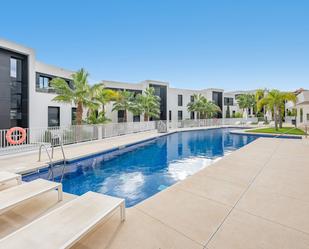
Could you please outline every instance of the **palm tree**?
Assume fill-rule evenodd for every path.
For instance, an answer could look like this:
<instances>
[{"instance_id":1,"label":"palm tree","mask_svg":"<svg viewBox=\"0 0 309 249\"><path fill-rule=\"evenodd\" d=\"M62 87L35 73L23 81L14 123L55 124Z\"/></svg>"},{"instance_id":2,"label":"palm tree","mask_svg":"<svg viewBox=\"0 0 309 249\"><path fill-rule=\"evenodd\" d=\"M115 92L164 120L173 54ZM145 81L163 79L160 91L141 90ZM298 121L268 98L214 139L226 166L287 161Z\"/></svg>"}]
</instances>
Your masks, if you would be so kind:
<instances>
[{"instance_id":1,"label":"palm tree","mask_svg":"<svg viewBox=\"0 0 309 249\"><path fill-rule=\"evenodd\" d=\"M221 111L220 107L213 103L214 102L209 101L204 97L203 99L202 97L201 113L202 117L207 119L208 118L213 118L217 113L221 112Z\"/></svg>"},{"instance_id":2,"label":"palm tree","mask_svg":"<svg viewBox=\"0 0 309 249\"><path fill-rule=\"evenodd\" d=\"M237 102L239 106L243 111L244 112L248 113L248 109L253 108L254 108L256 104L255 100L255 96L252 94L242 94L238 96L237 97Z\"/></svg>"},{"instance_id":3,"label":"palm tree","mask_svg":"<svg viewBox=\"0 0 309 249\"><path fill-rule=\"evenodd\" d=\"M258 109L257 104L265 95L267 93L267 89L257 89L255 93L255 107L257 111L257 116L259 111L260 112L262 109L263 111L263 116L265 116L265 110L262 106L261 110Z\"/></svg>"},{"instance_id":4,"label":"palm tree","mask_svg":"<svg viewBox=\"0 0 309 249\"><path fill-rule=\"evenodd\" d=\"M94 124L105 123L111 119L106 118L105 113L105 105L111 101L115 101L118 97L119 96L117 92L113 90L104 88L104 85L103 85L99 83L94 85L90 87L89 95L92 102L90 106L88 108L87 122L91 124ZM100 107L101 105L101 109L100 111Z\"/></svg>"},{"instance_id":5,"label":"palm tree","mask_svg":"<svg viewBox=\"0 0 309 249\"><path fill-rule=\"evenodd\" d=\"M96 98L95 96L96 101L100 103L102 107L102 111L106 112L105 111L105 108L106 104L112 101L116 101L119 97L119 96L118 92L115 91L110 89L106 89L103 84L102 86L101 84L101 90L96 94Z\"/></svg>"},{"instance_id":6,"label":"palm tree","mask_svg":"<svg viewBox=\"0 0 309 249\"><path fill-rule=\"evenodd\" d=\"M150 118L159 118L160 116L160 97L155 95L155 89L151 87L149 87L142 93L144 94L138 94L136 97L136 102L135 106L136 114L144 114L144 121L149 121Z\"/></svg>"},{"instance_id":7,"label":"palm tree","mask_svg":"<svg viewBox=\"0 0 309 249\"><path fill-rule=\"evenodd\" d=\"M197 117L198 119L205 118L211 118L215 116L218 112L221 112L221 109L217 105L212 102L207 100L203 95L199 94L194 94L194 101L187 104L188 111L193 112L197 112Z\"/></svg>"},{"instance_id":8,"label":"palm tree","mask_svg":"<svg viewBox=\"0 0 309 249\"><path fill-rule=\"evenodd\" d=\"M187 106L188 111L191 112L197 112L197 119L200 119L200 116L201 112L200 114L202 107L201 109L202 105L202 99L205 97L201 94L194 94L193 97L194 101L193 102L189 102Z\"/></svg>"},{"instance_id":9,"label":"palm tree","mask_svg":"<svg viewBox=\"0 0 309 249\"><path fill-rule=\"evenodd\" d=\"M54 101L66 103L74 103L77 107L76 116L77 120L76 121L77 125L81 125L82 123L83 111L84 107L92 106L93 102L90 100L89 95L90 91L90 87L88 83L88 78L89 74L85 71L86 70L82 68L76 72L72 74L73 81L71 87L64 79L58 78L54 78L51 82L51 87L53 87L58 95L52 100Z\"/></svg>"},{"instance_id":10,"label":"palm tree","mask_svg":"<svg viewBox=\"0 0 309 249\"><path fill-rule=\"evenodd\" d=\"M119 94L118 98L114 102L112 111L124 111L124 122L127 122L127 112L129 111L133 111L134 113L136 107L135 106L134 93L129 91L124 90L117 93Z\"/></svg>"},{"instance_id":11,"label":"palm tree","mask_svg":"<svg viewBox=\"0 0 309 249\"><path fill-rule=\"evenodd\" d=\"M269 92L261 99L259 100L258 105L257 104L259 111L264 105L269 110L273 112L275 124L275 129L278 130L278 120L280 124L280 128L282 128L282 116L281 118L282 112L282 107L284 108L285 101L290 101L288 100L295 102L296 98L295 94L288 92L281 92L278 90L274 89Z\"/></svg>"}]
</instances>

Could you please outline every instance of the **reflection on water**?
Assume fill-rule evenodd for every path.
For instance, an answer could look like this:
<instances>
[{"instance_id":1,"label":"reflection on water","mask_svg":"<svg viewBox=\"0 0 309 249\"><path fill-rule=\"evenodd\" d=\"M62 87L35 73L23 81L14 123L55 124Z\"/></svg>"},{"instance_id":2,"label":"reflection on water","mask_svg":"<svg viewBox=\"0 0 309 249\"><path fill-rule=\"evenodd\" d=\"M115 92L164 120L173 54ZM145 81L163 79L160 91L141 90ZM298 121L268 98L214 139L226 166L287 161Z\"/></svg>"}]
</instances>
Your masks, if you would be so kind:
<instances>
[{"instance_id":1,"label":"reflection on water","mask_svg":"<svg viewBox=\"0 0 309 249\"><path fill-rule=\"evenodd\" d=\"M255 136L239 135L234 135L229 133L229 129L215 129L211 130L183 132L169 135L133 147L129 147L119 151L115 151L107 154L93 157L74 163L69 164L66 169L66 173L63 180L63 187L64 191L75 194L80 195L88 191L93 191L119 197L126 199L126 205L131 206L153 195L178 181L183 179L210 165L224 156L252 141L257 138ZM30 180L39 177L46 177L46 172L27 177L25 180ZM55 174L60 178L61 166Z\"/></svg>"},{"instance_id":2,"label":"reflection on water","mask_svg":"<svg viewBox=\"0 0 309 249\"><path fill-rule=\"evenodd\" d=\"M191 157L193 158L189 158L169 163L168 168L168 172L172 178L173 178L177 181L182 180L191 175L192 175L198 171L212 164L214 160L208 158L196 157L197 158Z\"/></svg>"}]
</instances>

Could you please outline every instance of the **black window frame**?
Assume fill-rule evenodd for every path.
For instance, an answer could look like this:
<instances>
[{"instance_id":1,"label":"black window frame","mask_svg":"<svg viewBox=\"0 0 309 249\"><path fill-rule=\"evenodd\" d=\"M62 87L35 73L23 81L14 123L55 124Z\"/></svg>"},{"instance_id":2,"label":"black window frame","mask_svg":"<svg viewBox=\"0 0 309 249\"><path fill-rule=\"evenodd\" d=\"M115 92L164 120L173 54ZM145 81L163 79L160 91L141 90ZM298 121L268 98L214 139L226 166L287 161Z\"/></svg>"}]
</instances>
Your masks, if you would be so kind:
<instances>
[{"instance_id":1,"label":"black window frame","mask_svg":"<svg viewBox=\"0 0 309 249\"><path fill-rule=\"evenodd\" d=\"M173 111L169 110L169 121L172 121L172 112Z\"/></svg>"},{"instance_id":2,"label":"black window frame","mask_svg":"<svg viewBox=\"0 0 309 249\"><path fill-rule=\"evenodd\" d=\"M72 80L58 76L54 75L46 74L47 73L36 72L36 92L53 93L55 93L55 88L54 90L51 86L50 88L50 81L55 78L60 78L66 81L68 85L72 90L73 88ZM48 80L48 86L43 87L40 87L40 78L47 78Z\"/></svg>"},{"instance_id":3,"label":"black window frame","mask_svg":"<svg viewBox=\"0 0 309 249\"><path fill-rule=\"evenodd\" d=\"M48 127L59 127L60 125L60 107L56 106L48 106L48 118L47 116L48 120ZM57 119L58 121L56 125L55 124L51 124L50 121L50 109L56 109L58 112Z\"/></svg>"},{"instance_id":4,"label":"black window frame","mask_svg":"<svg viewBox=\"0 0 309 249\"><path fill-rule=\"evenodd\" d=\"M177 117L178 121L182 121L183 119L183 111L182 110L178 110ZM181 117L181 118L180 119L180 117Z\"/></svg>"},{"instance_id":5,"label":"black window frame","mask_svg":"<svg viewBox=\"0 0 309 249\"><path fill-rule=\"evenodd\" d=\"M141 122L140 115L133 115L133 122Z\"/></svg>"},{"instance_id":6,"label":"black window frame","mask_svg":"<svg viewBox=\"0 0 309 249\"><path fill-rule=\"evenodd\" d=\"M117 113L117 119L118 123L123 123L124 122L125 112L124 110L118 110ZM122 113L124 115L119 115Z\"/></svg>"},{"instance_id":7,"label":"black window frame","mask_svg":"<svg viewBox=\"0 0 309 249\"><path fill-rule=\"evenodd\" d=\"M195 119L195 112L191 111L193 112L190 112L190 119L193 120Z\"/></svg>"},{"instance_id":8,"label":"black window frame","mask_svg":"<svg viewBox=\"0 0 309 249\"><path fill-rule=\"evenodd\" d=\"M178 97L178 106L183 106L183 95L179 94Z\"/></svg>"},{"instance_id":9,"label":"black window frame","mask_svg":"<svg viewBox=\"0 0 309 249\"><path fill-rule=\"evenodd\" d=\"M224 97L224 105L227 106L227 105L232 106L234 105L234 99L231 97Z\"/></svg>"}]
</instances>

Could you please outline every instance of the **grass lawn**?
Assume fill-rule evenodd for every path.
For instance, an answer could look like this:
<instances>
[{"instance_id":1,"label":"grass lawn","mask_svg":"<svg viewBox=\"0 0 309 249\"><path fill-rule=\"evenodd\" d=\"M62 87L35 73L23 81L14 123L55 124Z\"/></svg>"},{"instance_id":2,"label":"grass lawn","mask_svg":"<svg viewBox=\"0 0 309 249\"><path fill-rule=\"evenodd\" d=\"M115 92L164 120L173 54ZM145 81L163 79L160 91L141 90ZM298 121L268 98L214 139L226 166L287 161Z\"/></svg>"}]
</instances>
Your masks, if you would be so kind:
<instances>
[{"instance_id":1,"label":"grass lawn","mask_svg":"<svg viewBox=\"0 0 309 249\"><path fill-rule=\"evenodd\" d=\"M279 128L277 132L275 129L276 128L263 128L251 130L245 131L247 132L264 133L282 134L282 133L286 134L295 135L305 135L305 132L302 130L297 128L291 129L294 127L282 127L284 128Z\"/></svg>"}]
</instances>

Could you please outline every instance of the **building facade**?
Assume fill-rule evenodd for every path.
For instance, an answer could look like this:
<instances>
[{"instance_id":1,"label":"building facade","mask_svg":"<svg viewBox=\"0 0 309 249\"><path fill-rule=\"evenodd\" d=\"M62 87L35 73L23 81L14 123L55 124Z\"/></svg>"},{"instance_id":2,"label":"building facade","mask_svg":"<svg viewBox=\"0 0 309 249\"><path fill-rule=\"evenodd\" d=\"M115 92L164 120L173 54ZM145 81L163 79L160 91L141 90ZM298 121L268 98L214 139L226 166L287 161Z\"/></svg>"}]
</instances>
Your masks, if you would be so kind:
<instances>
[{"instance_id":1,"label":"building facade","mask_svg":"<svg viewBox=\"0 0 309 249\"><path fill-rule=\"evenodd\" d=\"M72 78L73 71L67 70L57 67L45 64L36 60L36 55L33 49L8 41L0 39L0 129L5 129L17 126L26 128L31 127L36 127L41 128L53 126L65 126L74 124L76 113L76 106L69 104L58 103L52 100L56 95L54 90L50 86L50 82L53 78L58 77L62 78L70 85ZM225 93L223 89L210 88L202 90L195 90L172 88L168 82L164 82L151 80L146 80L139 83L129 83L110 81L101 81L106 88L117 90L126 90L135 92L136 94L141 93L148 87L154 87L156 95L160 96L160 120L178 121L197 118L196 113L192 113L187 110L187 106L193 99L193 94L200 94L216 104L221 108L222 112L218 114L218 118L223 118L226 116L227 106L229 106L231 116L235 113L240 111L236 102L235 93ZM116 112L112 111L112 102L106 106L106 111L107 117L116 123L123 121L124 113L120 111ZM136 122L143 121L143 116L135 116L131 113L128 113L128 122Z\"/></svg>"},{"instance_id":2,"label":"building facade","mask_svg":"<svg viewBox=\"0 0 309 249\"><path fill-rule=\"evenodd\" d=\"M25 128L32 127L43 127L61 125L66 125L71 123L72 114L74 117L74 106L58 103L51 100L56 96L52 88L51 90L49 83L52 78L56 77L60 77L66 80L70 85L72 71L66 70L39 62L36 59L35 50L25 47L15 43L0 39L0 129L5 129L16 126L20 126Z\"/></svg>"},{"instance_id":3,"label":"building facade","mask_svg":"<svg viewBox=\"0 0 309 249\"><path fill-rule=\"evenodd\" d=\"M305 90L303 91L297 95L296 107L297 111L297 117L296 121L297 125L301 127L307 125L309 125L309 91L307 90Z\"/></svg>"}]
</instances>

